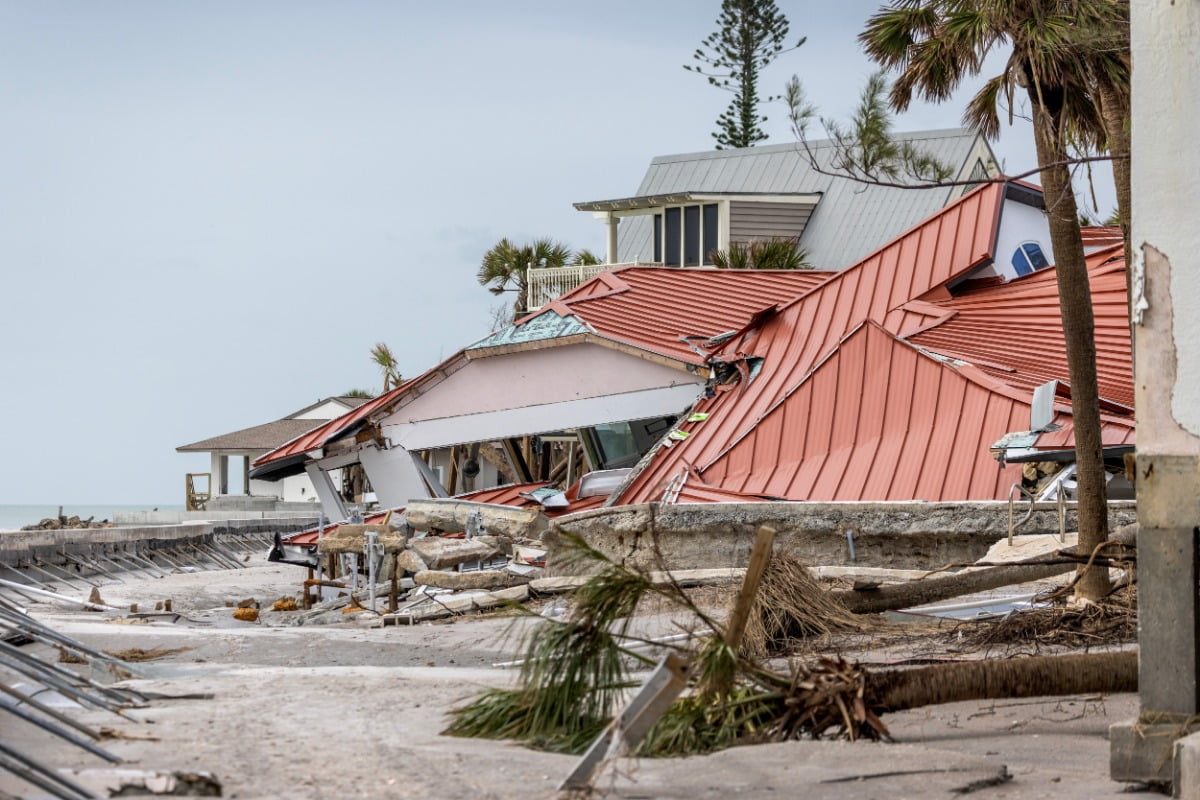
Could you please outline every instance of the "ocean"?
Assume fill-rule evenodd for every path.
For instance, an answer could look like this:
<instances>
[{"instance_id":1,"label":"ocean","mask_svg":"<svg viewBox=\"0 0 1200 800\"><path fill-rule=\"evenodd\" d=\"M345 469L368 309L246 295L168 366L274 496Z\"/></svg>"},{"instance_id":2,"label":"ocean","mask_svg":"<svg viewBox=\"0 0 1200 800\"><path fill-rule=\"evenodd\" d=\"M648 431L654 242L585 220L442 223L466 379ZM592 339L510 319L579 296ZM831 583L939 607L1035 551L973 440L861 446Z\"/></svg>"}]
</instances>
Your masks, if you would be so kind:
<instances>
[{"instance_id":1,"label":"ocean","mask_svg":"<svg viewBox=\"0 0 1200 800\"><path fill-rule=\"evenodd\" d=\"M0 505L0 530L12 530L40 522L44 518L58 516L58 505ZM79 516L82 520L93 516L96 521L112 520L115 511L140 510L183 510L183 506L178 504L112 504L108 505L63 505L63 514L67 516Z\"/></svg>"}]
</instances>

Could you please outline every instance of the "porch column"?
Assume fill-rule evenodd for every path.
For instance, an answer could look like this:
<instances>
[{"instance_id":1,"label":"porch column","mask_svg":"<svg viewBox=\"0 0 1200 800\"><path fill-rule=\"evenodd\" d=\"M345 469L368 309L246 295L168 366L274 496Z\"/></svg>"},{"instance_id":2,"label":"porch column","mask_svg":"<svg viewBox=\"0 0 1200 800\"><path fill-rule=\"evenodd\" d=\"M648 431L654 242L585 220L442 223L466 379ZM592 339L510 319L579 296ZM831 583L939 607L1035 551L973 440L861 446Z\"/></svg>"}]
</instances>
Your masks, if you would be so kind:
<instances>
[{"instance_id":1,"label":"porch column","mask_svg":"<svg viewBox=\"0 0 1200 800\"><path fill-rule=\"evenodd\" d=\"M250 470L252 458L251 454L243 454L242 461L243 461L242 478L242 493L246 496L250 496Z\"/></svg>"},{"instance_id":2,"label":"porch column","mask_svg":"<svg viewBox=\"0 0 1200 800\"><path fill-rule=\"evenodd\" d=\"M213 451L210 455L210 470L211 474L210 485L210 492L213 497L228 495L228 456Z\"/></svg>"},{"instance_id":3,"label":"porch column","mask_svg":"<svg viewBox=\"0 0 1200 800\"><path fill-rule=\"evenodd\" d=\"M621 220L612 212L608 212L605 221L607 229L607 239L606 264L613 264L618 263L618 226Z\"/></svg>"},{"instance_id":4,"label":"porch column","mask_svg":"<svg viewBox=\"0 0 1200 800\"><path fill-rule=\"evenodd\" d=\"M1200 3L1133 2L1131 8L1133 76L1133 213L1132 252L1128 254L1132 275L1132 313L1136 343L1137 450L1139 657L1139 717L1111 728L1111 776L1120 781L1173 781L1176 797L1200 799L1200 734L1192 734L1200 708L1200 507L1200 336L1200 320L1193 310L1200 306L1200 233L1191 214L1200 198L1200 157L1194 145L1200 109L1180 99L1200 94Z\"/></svg>"}]
</instances>

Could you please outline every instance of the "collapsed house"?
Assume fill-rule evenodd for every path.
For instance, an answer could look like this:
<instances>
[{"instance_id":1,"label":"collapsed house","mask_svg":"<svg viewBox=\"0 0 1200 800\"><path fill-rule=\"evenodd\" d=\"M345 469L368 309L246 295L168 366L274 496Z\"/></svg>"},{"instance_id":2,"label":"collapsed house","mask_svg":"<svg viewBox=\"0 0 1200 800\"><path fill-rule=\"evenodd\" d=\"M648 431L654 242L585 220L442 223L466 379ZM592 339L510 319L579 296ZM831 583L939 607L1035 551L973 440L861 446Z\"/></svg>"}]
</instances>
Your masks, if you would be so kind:
<instances>
[{"instance_id":1,"label":"collapsed house","mask_svg":"<svg viewBox=\"0 0 1200 800\"><path fill-rule=\"evenodd\" d=\"M704 390L712 374L700 343L743 329L765 305L782 302L823 282L831 274L817 271L736 271L623 268L604 273L536 312L462 350L424 374L257 459L251 475L274 481L304 471L313 479L328 518L336 520L350 516L328 473L361 463L382 506L403 507L413 498L438 497L510 483L552 482L570 485L586 472L632 467ZM531 464L535 450L541 451L536 471ZM554 447L562 454L556 466L552 457Z\"/></svg>"},{"instance_id":2,"label":"collapsed house","mask_svg":"<svg viewBox=\"0 0 1200 800\"><path fill-rule=\"evenodd\" d=\"M1072 451L1073 444L1061 317L1039 189L1020 183L995 183L977 189L855 265L788 302L764 310L749 327L710 348L709 364L729 377L696 403L693 415L661 442L609 503L671 502L677 487L691 483L778 500L1003 500L1022 476L1020 467L996 462L989 448L1011 432L1024 432L1023 451ZM1123 256L1119 244L1093 249L1088 258L1095 312L1104 447L1115 457L1133 444L1132 376ZM1051 418L1031 433L1034 388L1058 380Z\"/></svg>"},{"instance_id":3,"label":"collapsed house","mask_svg":"<svg viewBox=\"0 0 1200 800\"><path fill-rule=\"evenodd\" d=\"M361 462L384 506L401 508L416 498L448 496L445 475L462 473L470 453L491 451L495 465L468 489L534 481L568 487L589 470L632 468L606 505L744 500L1003 500L1022 479L1020 460L1069 462L1073 445L1066 360L1048 235L1038 188L1012 181L979 187L842 272L754 272L626 267L600 274L568 294L459 353L413 381L257 460L254 475L276 476L304 468L312 476ZM1105 448L1114 459L1133 445L1132 383L1123 257L1111 230L1088 235ZM572 467L532 475L518 442L534 435L540 446L568 440ZM1034 393L1049 385L1048 418L1034 425Z\"/></svg>"}]
</instances>

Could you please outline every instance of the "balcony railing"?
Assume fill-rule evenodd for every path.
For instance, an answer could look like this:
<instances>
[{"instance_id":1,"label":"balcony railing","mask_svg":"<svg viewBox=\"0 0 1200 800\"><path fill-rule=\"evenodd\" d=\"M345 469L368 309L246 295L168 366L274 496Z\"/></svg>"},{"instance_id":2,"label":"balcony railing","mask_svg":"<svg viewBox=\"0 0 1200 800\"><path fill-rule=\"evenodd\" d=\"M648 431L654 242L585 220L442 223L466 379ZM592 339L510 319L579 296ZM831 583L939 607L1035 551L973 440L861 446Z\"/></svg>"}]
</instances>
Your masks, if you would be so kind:
<instances>
[{"instance_id":1,"label":"balcony railing","mask_svg":"<svg viewBox=\"0 0 1200 800\"><path fill-rule=\"evenodd\" d=\"M644 262L628 262L615 264L581 265L550 268L530 269L526 271L527 283L527 307L529 311L534 311L551 302L558 297L574 289L602 272L625 266L655 266Z\"/></svg>"}]
</instances>

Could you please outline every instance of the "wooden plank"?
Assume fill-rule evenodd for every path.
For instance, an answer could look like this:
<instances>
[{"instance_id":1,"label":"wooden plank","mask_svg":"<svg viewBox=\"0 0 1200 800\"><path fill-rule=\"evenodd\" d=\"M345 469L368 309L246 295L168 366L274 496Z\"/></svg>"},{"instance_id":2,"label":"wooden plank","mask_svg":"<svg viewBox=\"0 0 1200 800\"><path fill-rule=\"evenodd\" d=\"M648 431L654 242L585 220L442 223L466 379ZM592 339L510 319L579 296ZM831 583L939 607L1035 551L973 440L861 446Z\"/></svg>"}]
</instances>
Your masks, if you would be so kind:
<instances>
[{"instance_id":1,"label":"wooden plank","mask_svg":"<svg viewBox=\"0 0 1200 800\"><path fill-rule=\"evenodd\" d=\"M687 685L687 666L685 661L674 653L667 653L659 662L642 687L625 708L591 745L571 772L558 787L560 791L577 791L589 788L595 773L603 762L636 748L648 732Z\"/></svg>"},{"instance_id":2,"label":"wooden plank","mask_svg":"<svg viewBox=\"0 0 1200 800\"><path fill-rule=\"evenodd\" d=\"M735 649L740 648L746 625L764 571L769 561L776 533L775 528L764 525L758 530L744 580L736 601L734 609L727 624L724 639L725 643Z\"/></svg>"}]
</instances>

